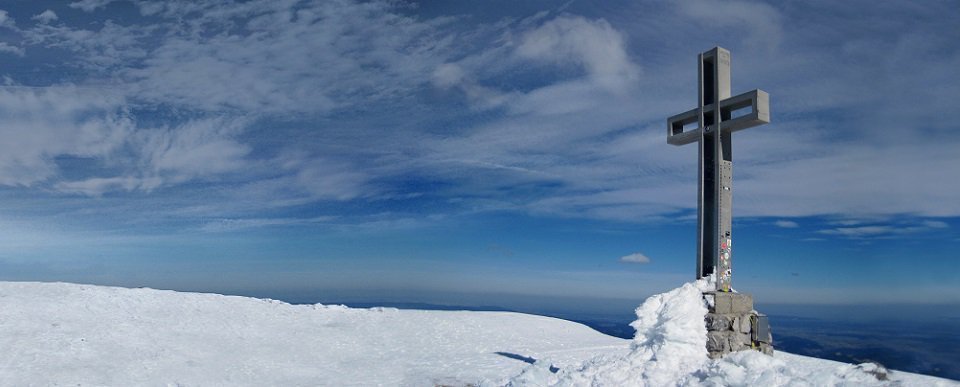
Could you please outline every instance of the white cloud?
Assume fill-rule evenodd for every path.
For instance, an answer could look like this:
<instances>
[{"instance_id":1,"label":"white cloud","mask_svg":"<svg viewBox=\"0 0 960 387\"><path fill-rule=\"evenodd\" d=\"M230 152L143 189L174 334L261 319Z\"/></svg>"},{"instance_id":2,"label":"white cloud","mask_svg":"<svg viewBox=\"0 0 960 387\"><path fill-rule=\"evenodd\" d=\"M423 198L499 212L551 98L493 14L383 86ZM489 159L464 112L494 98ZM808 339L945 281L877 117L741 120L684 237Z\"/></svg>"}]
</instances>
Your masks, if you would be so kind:
<instances>
[{"instance_id":1,"label":"white cloud","mask_svg":"<svg viewBox=\"0 0 960 387\"><path fill-rule=\"evenodd\" d=\"M350 155L323 156L278 169L282 174L258 173L247 186L255 192L277 192L278 202L300 203L304 200L348 200L385 192L369 182L379 177L410 173L413 166L416 174L463 176L463 169L526 171L537 179L557 177L533 165L497 159L517 149L572 145L571 141L595 135L597 123L606 131L634 120L613 101L623 97L611 93L636 82L640 69L627 56L625 39L605 21L566 16L532 27L524 22L507 28L520 28L521 44L515 51L510 44L493 48L486 60L507 60L501 70L531 62L581 67L583 76L522 93L483 86L475 76L479 67L489 67L487 63L468 60L452 62L446 59L458 56L449 34L439 32L449 21L419 20L395 13L394 6L384 3L326 3L309 5L293 12L288 2L252 2L234 7L215 2L188 3L140 4L142 12L166 20L150 27L106 22L98 29L40 26L27 34L33 44L70 49L77 53L74 63L110 76L114 87L136 106L161 106L233 116L249 116L326 113L340 109L367 109L391 98L405 98L429 81L436 87L460 89L480 109L508 106L517 121L506 126L492 126L468 138L449 138L436 144L429 136L391 136L426 158L410 160L382 157L365 159L361 168ZM199 178L210 178L240 170L251 148L230 135L207 136L189 127L169 129L140 128L123 143L134 149L136 169L57 184L63 190L101 194L109 190L146 190ZM107 3L86 1L73 6L91 11ZM593 109L606 118L570 118ZM458 170L450 170L447 160L461 160ZM395 154L393 149L372 149L374 154ZM502 142L514 143L491 152L484 152ZM552 141L544 142L546 131L555 133Z\"/></svg>"},{"instance_id":2,"label":"white cloud","mask_svg":"<svg viewBox=\"0 0 960 387\"><path fill-rule=\"evenodd\" d=\"M778 220L774 222L775 226L783 228L795 228L799 227L798 223L794 222L795 221L783 220Z\"/></svg>"},{"instance_id":3,"label":"white cloud","mask_svg":"<svg viewBox=\"0 0 960 387\"><path fill-rule=\"evenodd\" d=\"M604 105L611 100L625 98L627 92L635 90L641 68L630 59L624 37L605 20L592 20L577 16L565 16L543 21L544 13L519 22L504 24L505 35L519 34L516 42L511 38L504 40L502 45L496 45L452 63L443 63L435 69L432 75L434 87L455 88L463 92L475 109L507 108L512 115L559 115L579 113ZM509 74L518 70L529 71L531 62L544 70L532 72L527 76L533 79L555 73L556 68L574 68L580 70L578 74L530 90L505 89L486 85L478 79Z\"/></svg>"},{"instance_id":4,"label":"white cloud","mask_svg":"<svg viewBox=\"0 0 960 387\"><path fill-rule=\"evenodd\" d=\"M516 54L522 58L561 63L572 62L583 67L590 78L605 89L625 93L636 81L639 75L639 67L631 61L626 51L625 38L604 20L590 20L580 17L559 17L523 34L516 49Z\"/></svg>"},{"instance_id":5,"label":"white cloud","mask_svg":"<svg viewBox=\"0 0 960 387\"><path fill-rule=\"evenodd\" d=\"M503 92L487 87L481 85L476 81L468 77L462 67L453 63L444 63L436 68L432 74L432 84L436 87L444 89L456 89L462 91L466 96L474 108L482 110L501 107L517 98L516 93Z\"/></svg>"},{"instance_id":6,"label":"white cloud","mask_svg":"<svg viewBox=\"0 0 960 387\"><path fill-rule=\"evenodd\" d=\"M298 169L295 179L298 186L304 189L314 198L346 200L366 195L369 191L365 186L368 179L366 175L355 168L336 162L329 162L321 159L312 161Z\"/></svg>"},{"instance_id":7,"label":"white cloud","mask_svg":"<svg viewBox=\"0 0 960 387\"><path fill-rule=\"evenodd\" d=\"M855 226L872 223L880 222L886 220L886 218L875 218L873 219L843 219L839 220L829 221L828 224L836 226Z\"/></svg>"},{"instance_id":8,"label":"white cloud","mask_svg":"<svg viewBox=\"0 0 960 387\"><path fill-rule=\"evenodd\" d=\"M860 226L858 227L846 227L822 230L818 231L818 233L828 235L834 235L850 237L856 237L873 236L893 233L896 229L889 226Z\"/></svg>"},{"instance_id":9,"label":"white cloud","mask_svg":"<svg viewBox=\"0 0 960 387\"><path fill-rule=\"evenodd\" d=\"M525 21L505 28L519 36L516 44L510 38L501 46L495 46L467 58L438 67L433 74L434 86L460 89L475 109L503 108L495 119L465 131L465 136L425 142L433 172L454 178L468 190L479 192L496 189L488 184L493 181L507 186L547 182L564 184L563 189L514 208L527 208L535 212L561 215L574 212L591 217L636 217L632 220L660 212L646 199L628 200L618 209L613 206L593 207L579 198L583 195L578 189L589 187L591 191L620 188L624 174L622 160L597 143L599 136L642 120L636 109L628 108L638 103L635 96L622 93L635 88L639 79L639 66L632 62L627 52L625 38L606 21L565 16L550 20ZM529 89L499 90L476 81L520 71L529 71L531 63L546 69L558 67L580 69L580 73ZM532 79L545 78L538 72L527 75ZM643 152L632 149L624 152L632 156ZM611 139L604 139L602 145L615 144ZM492 204L500 209L502 204Z\"/></svg>"},{"instance_id":10,"label":"white cloud","mask_svg":"<svg viewBox=\"0 0 960 387\"><path fill-rule=\"evenodd\" d=\"M181 109L252 114L322 113L341 108L367 107L377 101L406 96L428 82L431 72L451 54L452 40L436 30L448 22L441 18L423 21L395 12L401 6L390 2L321 2L304 4L288 1L259 0L240 3L213 1L179 2L138 2L142 13L150 15L156 23L148 25L110 22L80 27L42 25L24 32L30 44L74 50L76 56L68 62L101 72L135 103L169 104ZM70 4L75 8L92 11L109 3L103 0L86 0Z\"/></svg>"},{"instance_id":11,"label":"white cloud","mask_svg":"<svg viewBox=\"0 0 960 387\"><path fill-rule=\"evenodd\" d=\"M14 19L10 16L9 16L8 12L4 10L0 10L0 27L5 28L12 29L16 29L16 24Z\"/></svg>"},{"instance_id":12,"label":"white cloud","mask_svg":"<svg viewBox=\"0 0 960 387\"><path fill-rule=\"evenodd\" d=\"M65 181L57 183L54 187L57 191L81 194L91 196L100 196L107 192L118 191L151 190L162 185L162 180L156 177L148 178L140 178L128 176L112 177L106 178L98 177L75 181Z\"/></svg>"},{"instance_id":13,"label":"white cloud","mask_svg":"<svg viewBox=\"0 0 960 387\"><path fill-rule=\"evenodd\" d=\"M5 42L0 42L0 52L4 52L12 54L23 57L25 53L25 51L23 48L11 45Z\"/></svg>"},{"instance_id":14,"label":"white cloud","mask_svg":"<svg viewBox=\"0 0 960 387\"><path fill-rule=\"evenodd\" d=\"M22 31L26 44L72 51L75 55L65 58L64 64L69 67L80 67L88 71L86 82L104 82L97 79L99 75L109 74L109 83L120 92L129 85L116 77L130 66L135 66L147 56L151 48L147 43L151 41L152 35L158 31L156 27L144 27L134 24L122 25L107 19L95 29L74 28L66 24L60 25L41 24Z\"/></svg>"},{"instance_id":15,"label":"white cloud","mask_svg":"<svg viewBox=\"0 0 960 387\"><path fill-rule=\"evenodd\" d=\"M299 153L289 153L275 159L247 163L243 182L227 191L223 192L224 196L220 203L212 203L210 208L235 210L266 209L301 205L321 201L343 201L364 198L372 198L381 193L380 188L371 182L371 172L360 166L333 159L326 159L321 156Z\"/></svg>"},{"instance_id":16,"label":"white cloud","mask_svg":"<svg viewBox=\"0 0 960 387\"><path fill-rule=\"evenodd\" d=\"M619 262L626 263L646 264L651 262L650 258L645 255L641 253L637 252L638 253L633 253L619 258Z\"/></svg>"},{"instance_id":17,"label":"white cloud","mask_svg":"<svg viewBox=\"0 0 960 387\"><path fill-rule=\"evenodd\" d=\"M464 76L464 72L462 68L456 64L446 63L439 66L434 70L432 79L436 86L446 88L456 86L462 83Z\"/></svg>"},{"instance_id":18,"label":"white cloud","mask_svg":"<svg viewBox=\"0 0 960 387\"><path fill-rule=\"evenodd\" d=\"M122 164L126 169L121 176L94 177L73 181L61 181L53 187L62 191L98 196L111 191L151 191L160 187L173 185L197 179L208 179L239 170L248 164L245 157L250 150L248 146L239 143L233 138L243 127L243 120L201 119L189 121L181 125L169 128L141 129L127 133L122 139L124 148L114 153L102 155L113 159L115 164Z\"/></svg>"},{"instance_id":19,"label":"white cloud","mask_svg":"<svg viewBox=\"0 0 960 387\"><path fill-rule=\"evenodd\" d=\"M127 136L133 128L133 122L121 107L123 100L104 90L86 89L69 86L38 88L8 87L0 88L0 118L4 123L0 128L0 137L17 140L0 142L0 185L30 186L56 176L59 171L54 158L63 155L87 158L106 158L123 144Z\"/></svg>"},{"instance_id":20,"label":"white cloud","mask_svg":"<svg viewBox=\"0 0 960 387\"><path fill-rule=\"evenodd\" d=\"M76 1L69 4L69 7L82 10L86 12L91 12L96 10L96 9L105 7L116 0L79 0L81 1Z\"/></svg>"},{"instance_id":21,"label":"white cloud","mask_svg":"<svg viewBox=\"0 0 960 387\"><path fill-rule=\"evenodd\" d=\"M954 151L960 146L960 139L945 139L936 143L902 142L898 144L871 145L841 144L819 145L822 154L783 160L772 159L762 163L742 162L749 165L736 169L750 175L735 178L736 195L747 200L737 200L738 212L745 215L772 216L837 215L886 215L909 214L924 216L945 216L960 214L960 203L950 199L960 188L960 179L944 179L944 174L951 175L956 171L929 168L930 160L937 160L940 165L960 165L960 154ZM757 143L742 142L740 154L749 155ZM761 139L758 132L753 140ZM796 152L786 148L785 153ZM888 156L897 154L895 159ZM775 149L781 147L770 144Z\"/></svg>"},{"instance_id":22,"label":"white cloud","mask_svg":"<svg viewBox=\"0 0 960 387\"><path fill-rule=\"evenodd\" d=\"M43 12L32 17L31 19L43 24L47 24L54 21L58 20L58 16L53 10L48 9Z\"/></svg>"},{"instance_id":23,"label":"white cloud","mask_svg":"<svg viewBox=\"0 0 960 387\"><path fill-rule=\"evenodd\" d=\"M172 128L150 129L140 129L133 140L137 149L143 153L142 161L146 170L159 175L170 175L174 181L183 181L196 177L211 176L238 170L246 164L244 158L250 151L249 146L240 143L233 138L247 125L243 120L203 119L189 121L182 125Z\"/></svg>"},{"instance_id":24,"label":"white cloud","mask_svg":"<svg viewBox=\"0 0 960 387\"><path fill-rule=\"evenodd\" d=\"M748 44L769 50L775 49L781 42L783 32L780 12L771 5L752 1L693 0L675 3L682 14L693 19L691 23L674 27L683 28L689 28L694 25L702 25L705 29L714 31L718 29L743 31L743 35L746 35Z\"/></svg>"}]
</instances>

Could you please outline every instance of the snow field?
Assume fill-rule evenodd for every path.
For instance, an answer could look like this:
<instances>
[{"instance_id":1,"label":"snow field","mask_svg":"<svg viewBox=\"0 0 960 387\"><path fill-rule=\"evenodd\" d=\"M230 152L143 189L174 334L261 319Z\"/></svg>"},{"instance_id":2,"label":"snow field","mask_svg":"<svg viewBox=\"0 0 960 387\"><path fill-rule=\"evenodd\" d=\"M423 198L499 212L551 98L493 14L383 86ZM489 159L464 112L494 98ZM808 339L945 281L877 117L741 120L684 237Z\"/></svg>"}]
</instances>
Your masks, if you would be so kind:
<instances>
[{"instance_id":1,"label":"snow field","mask_svg":"<svg viewBox=\"0 0 960 387\"><path fill-rule=\"evenodd\" d=\"M675 386L960 386L954 381L894 371L888 374L889 380L878 380L874 364L853 365L777 352L773 358L757 352L740 352L718 360L708 360L705 348L706 332L702 319L707 310L700 293L711 284L702 280L647 299L637 310L636 337L633 341L606 336L577 323L547 317L504 312L426 311L385 308L358 309L321 305L291 305L277 301L219 295L53 283L0 282L0 364L0 386L78 385L113 386L307 385L408 386Z\"/></svg>"},{"instance_id":2,"label":"snow field","mask_svg":"<svg viewBox=\"0 0 960 387\"><path fill-rule=\"evenodd\" d=\"M0 353L0 386L93 385L97 386L164 385L197 386L224 385L354 385L361 386L430 385L441 382L457 385L507 378L520 372L528 364L516 358L537 358L548 355L558 364L570 366L600 353L627 353L630 341L602 335L585 326L558 319L514 313L400 310L389 308L353 309L340 306L291 305L277 301L240 297L142 289L129 289L57 283L30 283L0 282Z\"/></svg>"}]
</instances>

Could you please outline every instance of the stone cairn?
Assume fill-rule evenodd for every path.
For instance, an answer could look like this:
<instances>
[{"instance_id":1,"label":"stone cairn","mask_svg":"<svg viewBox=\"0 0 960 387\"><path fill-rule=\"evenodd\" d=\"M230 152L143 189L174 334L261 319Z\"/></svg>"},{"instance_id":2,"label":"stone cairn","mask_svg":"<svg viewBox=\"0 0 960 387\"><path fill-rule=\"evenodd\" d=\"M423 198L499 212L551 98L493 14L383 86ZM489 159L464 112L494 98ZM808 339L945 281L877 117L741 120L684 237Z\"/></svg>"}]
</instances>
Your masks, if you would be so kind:
<instances>
[{"instance_id":1,"label":"stone cairn","mask_svg":"<svg viewBox=\"0 0 960 387\"><path fill-rule=\"evenodd\" d=\"M772 337L767 316L759 313L753 309L753 298L748 294L730 292L710 291L703 294L710 308L705 317L705 323L707 330L707 341L706 345L710 358L717 359L728 353L746 350L756 350L766 354L773 354Z\"/></svg>"}]
</instances>

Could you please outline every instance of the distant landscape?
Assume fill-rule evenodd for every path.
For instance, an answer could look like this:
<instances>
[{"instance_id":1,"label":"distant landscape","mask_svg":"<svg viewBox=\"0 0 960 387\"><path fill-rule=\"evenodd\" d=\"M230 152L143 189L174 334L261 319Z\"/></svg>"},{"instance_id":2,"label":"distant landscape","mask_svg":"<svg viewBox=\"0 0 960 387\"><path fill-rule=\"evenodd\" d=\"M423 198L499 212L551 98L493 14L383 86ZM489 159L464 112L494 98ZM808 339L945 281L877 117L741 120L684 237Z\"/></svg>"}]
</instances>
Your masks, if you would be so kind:
<instances>
[{"instance_id":1,"label":"distant landscape","mask_svg":"<svg viewBox=\"0 0 960 387\"><path fill-rule=\"evenodd\" d=\"M960 338L957 334L957 322L937 321L897 321L866 323L836 321L788 316L771 316L771 323L775 324L777 345L783 350L792 353L853 363L873 361L890 368L960 380Z\"/></svg>"}]
</instances>

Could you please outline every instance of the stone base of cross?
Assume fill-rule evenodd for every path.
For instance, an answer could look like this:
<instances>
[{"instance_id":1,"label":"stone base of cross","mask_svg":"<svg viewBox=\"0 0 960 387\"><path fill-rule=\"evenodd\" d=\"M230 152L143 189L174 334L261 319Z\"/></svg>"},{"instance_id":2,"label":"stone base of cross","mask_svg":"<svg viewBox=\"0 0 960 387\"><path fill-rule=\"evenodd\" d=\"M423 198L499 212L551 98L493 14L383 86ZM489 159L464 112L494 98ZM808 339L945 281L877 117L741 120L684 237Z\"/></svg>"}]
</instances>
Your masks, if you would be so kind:
<instances>
[{"instance_id":1,"label":"stone base of cross","mask_svg":"<svg viewBox=\"0 0 960 387\"><path fill-rule=\"evenodd\" d=\"M769 95L760 89L730 97L730 52L722 48L716 47L699 55L698 68L698 78L699 92L698 107L667 119L667 142L672 145L682 145L697 142L699 147L697 279L717 273L717 291L731 291L732 264L731 260L732 244L732 151L731 136L733 132L769 123Z\"/></svg>"},{"instance_id":2,"label":"stone base of cross","mask_svg":"<svg viewBox=\"0 0 960 387\"><path fill-rule=\"evenodd\" d=\"M704 294L709 306L708 312L705 316L705 323L707 330L707 337L706 348L711 358L718 358L728 353L746 350L757 350L766 354L774 354L773 340L767 316L759 313L754 308L752 296L743 293L723 292L708 292Z\"/></svg>"}]
</instances>

